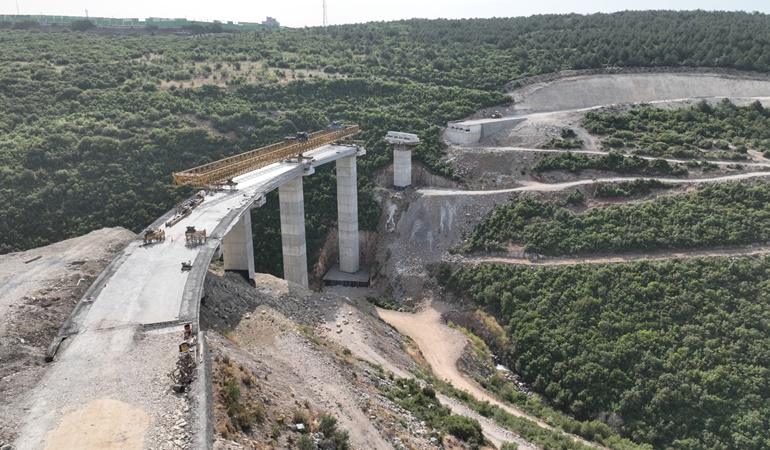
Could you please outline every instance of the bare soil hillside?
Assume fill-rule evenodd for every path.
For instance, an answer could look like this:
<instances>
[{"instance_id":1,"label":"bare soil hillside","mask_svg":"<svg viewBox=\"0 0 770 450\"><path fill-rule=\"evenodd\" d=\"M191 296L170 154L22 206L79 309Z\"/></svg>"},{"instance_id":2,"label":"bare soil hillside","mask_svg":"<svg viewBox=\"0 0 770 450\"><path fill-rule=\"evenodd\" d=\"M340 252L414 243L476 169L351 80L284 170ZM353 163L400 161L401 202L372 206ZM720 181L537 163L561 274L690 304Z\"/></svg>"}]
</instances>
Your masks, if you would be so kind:
<instances>
[{"instance_id":1,"label":"bare soil hillside","mask_svg":"<svg viewBox=\"0 0 770 450\"><path fill-rule=\"evenodd\" d=\"M511 92L517 111L535 112L572 110L624 103L646 103L650 102L717 97L739 98L744 97L767 97L770 92L770 79L763 77L758 79L754 74L726 73L629 73L625 74L607 74L566 76L555 80L530 84Z\"/></svg>"},{"instance_id":2,"label":"bare soil hillside","mask_svg":"<svg viewBox=\"0 0 770 450\"><path fill-rule=\"evenodd\" d=\"M289 282L266 275L257 275L255 288L238 275L209 273L201 324L211 329L209 345L213 348L216 448L223 449L262 448L293 448L305 433L317 440L321 418L325 412L336 418L339 428L349 433L352 449L438 449L441 441L437 433L382 395L382 389L392 384L394 376L407 377L418 366L402 349L403 337L377 318L374 309L366 303L344 296L345 290L331 289L323 293L309 292ZM241 398L258 411L259 418L248 429L237 425L237 420L230 415L225 391L228 380L239 382Z\"/></svg>"}]
</instances>

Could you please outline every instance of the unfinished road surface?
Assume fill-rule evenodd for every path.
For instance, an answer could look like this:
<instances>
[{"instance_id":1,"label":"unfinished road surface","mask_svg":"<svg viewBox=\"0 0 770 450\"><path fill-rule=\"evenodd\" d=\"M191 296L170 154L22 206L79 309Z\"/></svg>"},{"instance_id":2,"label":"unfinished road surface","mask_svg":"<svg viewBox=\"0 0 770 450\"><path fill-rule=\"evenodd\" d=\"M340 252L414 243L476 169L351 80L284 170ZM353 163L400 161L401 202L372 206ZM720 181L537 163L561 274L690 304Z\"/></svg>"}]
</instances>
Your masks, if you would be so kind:
<instances>
[{"instance_id":1,"label":"unfinished road surface","mask_svg":"<svg viewBox=\"0 0 770 450\"><path fill-rule=\"evenodd\" d=\"M197 327L199 303L209 263L222 238L244 213L267 192L304 173L308 169L347 156L356 155L358 147L328 145L305 153L314 160L307 164L280 162L237 178L238 190L211 193L189 216L173 226L165 228L165 241L144 245L141 239L134 240L105 270L88 292L64 328L64 339L53 366L32 393L15 445L20 450L77 448L126 449L189 447L202 448L207 445L205 411L210 407L205 402L194 405L200 414L191 414L185 397L172 394L169 374L175 366L184 323L191 322ZM208 230L209 238L202 246L190 246L185 241L185 228L189 225ZM181 262L193 261L192 271L181 271ZM153 225L159 227L174 214L170 212ZM168 433L175 425L178 432L169 439ZM179 426L182 421L190 427Z\"/></svg>"}]
</instances>

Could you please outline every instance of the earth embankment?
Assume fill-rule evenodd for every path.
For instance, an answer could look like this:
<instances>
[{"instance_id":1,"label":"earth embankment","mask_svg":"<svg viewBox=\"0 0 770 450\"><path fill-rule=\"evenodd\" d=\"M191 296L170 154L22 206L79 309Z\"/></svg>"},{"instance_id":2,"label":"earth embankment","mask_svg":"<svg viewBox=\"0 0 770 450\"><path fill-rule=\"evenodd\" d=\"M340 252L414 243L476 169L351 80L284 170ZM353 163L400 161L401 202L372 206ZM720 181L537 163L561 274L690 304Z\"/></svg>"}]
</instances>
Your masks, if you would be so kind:
<instances>
[{"instance_id":1,"label":"earth embankment","mask_svg":"<svg viewBox=\"0 0 770 450\"><path fill-rule=\"evenodd\" d=\"M566 77L552 81L531 84L511 92L515 104L514 111L543 112L579 109L623 103L641 103L694 98L727 97L731 98L752 97L770 97L770 79L760 79L748 78L737 75L693 73L642 73L638 74L617 74L585 75Z\"/></svg>"}]
</instances>

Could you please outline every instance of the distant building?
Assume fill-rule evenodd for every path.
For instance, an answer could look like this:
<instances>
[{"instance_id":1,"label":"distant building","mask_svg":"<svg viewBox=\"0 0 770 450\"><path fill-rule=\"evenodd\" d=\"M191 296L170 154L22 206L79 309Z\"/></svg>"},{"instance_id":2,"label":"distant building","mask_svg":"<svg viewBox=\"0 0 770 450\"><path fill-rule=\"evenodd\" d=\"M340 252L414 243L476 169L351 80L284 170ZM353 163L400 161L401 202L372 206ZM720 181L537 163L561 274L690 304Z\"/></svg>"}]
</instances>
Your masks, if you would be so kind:
<instances>
[{"instance_id":1,"label":"distant building","mask_svg":"<svg viewBox=\"0 0 770 450\"><path fill-rule=\"evenodd\" d=\"M274 18L268 16L265 21L262 22L262 25L268 27L280 27L280 25L278 21Z\"/></svg>"},{"instance_id":2,"label":"distant building","mask_svg":"<svg viewBox=\"0 0 770 450\"><path fill-rule=\"evenodd\" d=\"M168 18L163 18L151 17L146 19L146 22L169 22L184 21L187 19L178 18L174 19Z\"/></svg>"}]
</instances>

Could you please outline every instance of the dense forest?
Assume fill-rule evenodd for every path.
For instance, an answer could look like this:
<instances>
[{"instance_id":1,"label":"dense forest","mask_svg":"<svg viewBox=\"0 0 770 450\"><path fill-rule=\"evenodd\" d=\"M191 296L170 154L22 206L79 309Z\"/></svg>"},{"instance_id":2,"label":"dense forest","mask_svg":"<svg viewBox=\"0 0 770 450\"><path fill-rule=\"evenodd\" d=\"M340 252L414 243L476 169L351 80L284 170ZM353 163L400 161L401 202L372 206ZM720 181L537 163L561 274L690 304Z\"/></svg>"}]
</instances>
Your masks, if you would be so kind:
<instances>
[{"instance_id":1,"label":"dense forest","mask_svg":"<svg viewBox=\"0 0 770 450\"><path fill-rule=\"evenodd\" d=\"M448 120L461 118L482 107L509 101L499 90L506 83L526 76L566 69L618 67L715 67L770 71L770 19L764 14L653 11L475 20L416 20L298 29L268 30L239 34L121 36L64 29L49 31L10 24L0 33L0 219L6 231L0 235L0 253L40 246L101 227L120 225L138 231L191 192L169 187L171 172L271 143L294 131L318 129L333 119L361 123L368 154L360 163L362 228L372 227L378 213L370 192L370 175L390 160L383 136L389 128L418 133L424 142L416 151L416 158L438 173L454 176L441 158L443 153L436 131ZM333 169L307 179L308 229L326 229L335 219L333 193L328 191ZM259 270L281 274L274 219L276 202L270 202L254 216L263 233L256 236ZM320 239L310 239L310 256L320 247Z\"/></svg>"},{"instance_id":2,"label":"dense forest","mask_svg":"<svg viewBox=\"0 0 770 450\"><path fill-rule=\"evenodd\" d=\"M712 184L697 190L659 197L652 201L587 209L576 214L563 205L541 202L527 196L512 196L508 204L499 206L478 224L466 241L463 248L467 251L504 250L509 243L523 245L526 252L548 255L566 255L696 248L764 243L770 238L770 187L770 182L755 181L750 183L735 182ZM640 186L648 185L657 186L657 184L640 182ZM603 187L602 192L613 188Z\"/></svg>"},{"instance_id":3,"label":"dense forest","mask_svg":"<svg viewBox=\"0 0 770 450\"><path fill-rule=\"evenodd\" d=\"M581 265L531 268L524 266L485 265L444 274L440 279L462 295L466 295L497 316L506 329L509 346L492 349L537 391L546 395L556 406L583 419L602 417L611 426L638 442L649 443L655 448L702 449L765 449L770 445L770 338L769 257L708 259L605 265Z\"/></svg>"}]
</instances>

